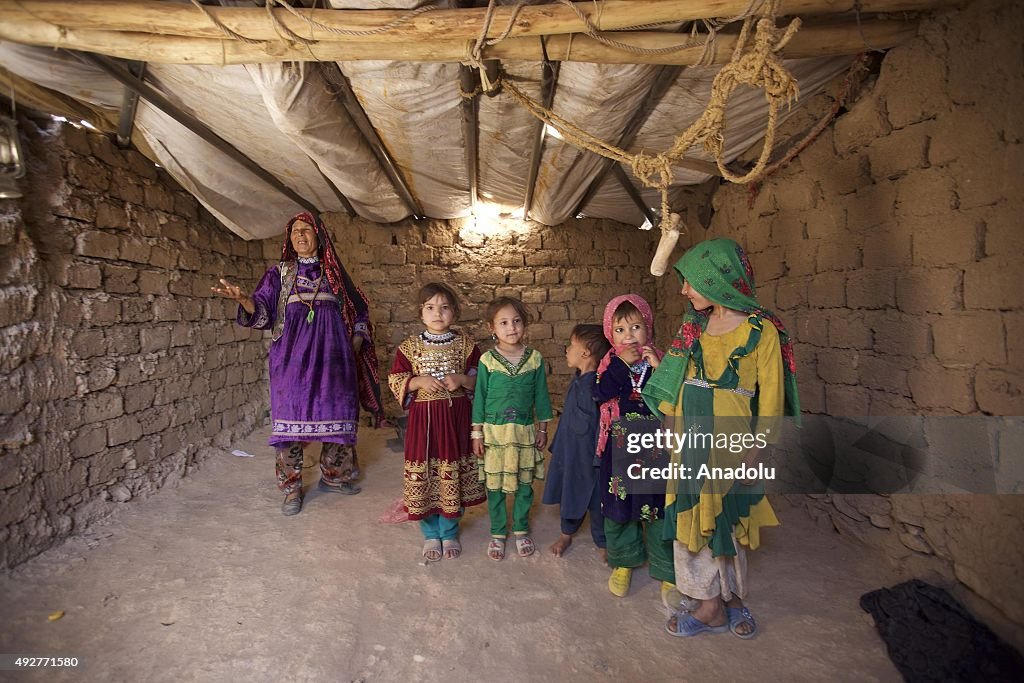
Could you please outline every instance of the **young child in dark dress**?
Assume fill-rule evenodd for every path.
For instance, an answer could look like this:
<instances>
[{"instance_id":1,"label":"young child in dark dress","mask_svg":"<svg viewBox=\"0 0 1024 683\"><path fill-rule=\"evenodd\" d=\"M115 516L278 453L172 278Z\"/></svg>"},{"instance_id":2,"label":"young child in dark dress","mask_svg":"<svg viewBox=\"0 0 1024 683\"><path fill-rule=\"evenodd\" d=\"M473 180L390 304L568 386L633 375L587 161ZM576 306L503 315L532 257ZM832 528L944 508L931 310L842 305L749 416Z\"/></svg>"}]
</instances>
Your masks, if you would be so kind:
<instances>
[{"instance_id":1,"label":"young child in dark dress","mask_svg":"<svg viewBox=\"0 0 1024 683\"><path fill-rule=\"evenodd\" d=\"M599 421L598 406L592 395L598 363L611 348L599 324L578 324L572 331L566 350L566 360L569 367L576 372L567 392L563 411L551 447L552 457L542 503L560 505L561 532L559 538L548 548L554 555L561 556L571 544L573 535L579 530L588 511L590 516L590 531L595 544L600 550L605 548L604 518L601 512L598 464L595 454Z\"/></svg>"},{"instance_id":2,"label":"young child in dark dress","mask_svg":"<svg viewBox=\"0 0 1024 683\"><path fill-rule=\"evenodd\" d=\"M651 577L662 582L662 601L666 604L675 587L672 540L663 540L665 494L635 491L634 483L613 471L613 448L626 428L636 429L639 421L660 421L651 412L640 393L663 356L653 344L653 313L647 301L634 293L613 298L605 308L603 332L613 348L599 363L593 397L600 405L601 415L597 449L600 462L600 484L607 545L607 561L613 570L608 582L609 590L618 597L625 597L629 590L633 569L648 562Z\"/></svg>"}]
</instances>

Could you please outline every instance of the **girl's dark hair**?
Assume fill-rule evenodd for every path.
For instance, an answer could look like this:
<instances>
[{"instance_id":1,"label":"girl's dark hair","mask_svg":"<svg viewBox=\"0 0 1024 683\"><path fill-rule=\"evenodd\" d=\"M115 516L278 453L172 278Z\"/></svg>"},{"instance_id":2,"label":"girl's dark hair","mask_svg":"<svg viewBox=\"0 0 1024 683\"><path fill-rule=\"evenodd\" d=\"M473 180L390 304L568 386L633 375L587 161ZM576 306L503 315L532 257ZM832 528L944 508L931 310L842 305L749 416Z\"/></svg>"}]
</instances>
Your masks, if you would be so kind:
<instances>
[{"instance_id":1,"label":"girl's dark hair","mask_svg":"<svg viewBox=\"0 0 1024 683\"><path fill-rule=\"evenodd\" d=\"M643 315L640 311L634 304L627 300L622 302L615 310L612 317L614 321L618 322L627 318L634 317L638 317L643 321Z\"/></svg>"},{"instance_id":2,"label":"girl's dark hair","mask_svg":"<svg viewBox=\"0 0 1024 683\"><path fill-rule=\"evenodd\" d=\"M460 316L461 310L459 299L453 290L449 287L441 283L431 282L424 285L418 292L418 303L421 308L427 301L440 294L446 298L448 303L451 307L454 314L454 318L458 320Z\"/></svg>"},{"instance_id":3,"label":"girl's dark hair","mask_svg":"<svg viewBox=\"0 0 1024 683\"><path fill-rule=\"evenodd\" d=\"M594 356L599 359L603 358L611 348L611 346L604 334L602 326L595 324L577 324L573 329L570 336L570 340L574 338L580 341L589 352Z\"/></svg>"},{"instance_id":4,"label":"girl's dark hair","mask_svg":"<svg viewBox=\"0 0 1024 683\"><path fill-rule=\"evenodd\" d=\"M503 296L495 299L486 307L485 318L488 323L492 324L497 313L503 308L508 306L512 306L523 322L524 326L528 325L530 321L530 317L522 301L517 298L511 297Z\"/></svg>"}]
</instances>

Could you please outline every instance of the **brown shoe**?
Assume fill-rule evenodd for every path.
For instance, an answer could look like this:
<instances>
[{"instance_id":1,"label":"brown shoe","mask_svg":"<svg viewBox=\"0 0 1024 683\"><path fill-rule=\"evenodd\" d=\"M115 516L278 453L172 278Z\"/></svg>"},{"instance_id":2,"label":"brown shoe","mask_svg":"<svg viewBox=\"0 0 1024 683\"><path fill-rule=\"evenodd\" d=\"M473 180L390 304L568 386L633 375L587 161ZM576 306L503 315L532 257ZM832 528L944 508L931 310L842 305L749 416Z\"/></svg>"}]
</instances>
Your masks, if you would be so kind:
<instances>
[{"instance_id":1,"label":"brown shoe","mask_svg":"<svg viewBox=\"0 0 1024 683\"><path fill-rule=\"evenodd\" d=\"M301 492L288 494L283 502L281 510L283 515L288 516L292 516L297 514L301 511L303 503L303 497Z\"/></svg>"},{"instance_id":2,"label":"brown shoe","mask_svg":"<svg viewBox=\"0 0 1024 683\"><path fill-rule=\"evenodd\" d=\"M348 495L354 495L361 492L361 487L351 482L342 482L338 484L330 484L321 479L318 484L318 488L320 491L337 493Z\"/></svg>"}]
</instances>

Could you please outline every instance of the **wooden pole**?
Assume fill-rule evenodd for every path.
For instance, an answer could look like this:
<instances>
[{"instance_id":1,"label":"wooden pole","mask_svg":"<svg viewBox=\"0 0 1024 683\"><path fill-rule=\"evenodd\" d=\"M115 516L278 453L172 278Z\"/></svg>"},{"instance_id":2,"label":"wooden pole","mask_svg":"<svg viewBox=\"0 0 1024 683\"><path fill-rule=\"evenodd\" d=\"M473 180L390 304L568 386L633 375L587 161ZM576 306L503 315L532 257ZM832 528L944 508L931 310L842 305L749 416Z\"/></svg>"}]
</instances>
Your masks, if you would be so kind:
<instances>
[{"instance_id":1,"label":"wooden pole","mask_svg":"<svg viewBox=\"0 0 1024 683\"><path fill-rule=\"evenodd\" d=\"M534 124L531 158L528 175L526 182L526 191L523 208L523 218L528 220L536 188L536 181L543 152L545 131L543 122L537 119ZM542 65L541 98L541 103L544 108L550 110L553 104L561 63L545 61Z\"/></svg>"},{"instance_id":2,"label":"wooden pole","mask_svg":"<svg viewBox=\"0 0 1024 683\"><path fill-rule=\"evenodd\" d=\"M156 63L212 65L306 61L396 60L420 62L463 62L468 60L470 41L440 40L429 43L373 43L339 42L304 46L281 42L253 45L234 40L174 37L111 31L65 29L33 19L14 23L0 23L0 40L92 52L124 59ZM891 48L914 37L918 31L916 21L864 20L860 26L851 21L820 26L804 26L782 52L787 59L857 54L865 50ZM663 54L639 54L606 46L588 36L574 35L554 35L547 39L547 52L551 60L596 63L697 65L704 50L698 46ZM543 61L544 56L540 40L535 38L510 38L484 50L483 58L511 61ZM615 34L615 40L638 47L655 48L678 45L683 39L679 34L658 32L620 32ZM729 61L737 38L732 34L718 33L711 63L723 64Z\"/></svg>"},{"instance_id":3,"label":"wooden pole","mask_svg":"<svg viewBox=\"0 0 1024 683\"><path fill-rule=\"evenodd\" d=\"M215 17L223 26L250 39L280 42L280 31L263 8L206 6L208 15L190 3L105 0L0 0L0 25L33 20L68 29L89 29L203 38L231 38L209 17ZM298 16L281 7L272 11L279 24L305 38L328 42L379 42L388 44L442 40L474 39L480 36L487 8L438 9L412 16L408 10L363 10L297 9ZM750 9L751 0L604 0L597 9L592 1L575 4L601 30L619 30L648 24L682 22L706 18L739 16ZM858 0L785 0L781 8L787 16L808 16L859 11L863 14L932 10L962 5L965 0ZM521 7L508 37L522 37L586 32L584 24L570 7L554 3ZM496 7L487 37L501 36L513 15L512 5ZM309 24L307 16L333 29L344 31L371 31L397 21L402 22L388 30L361 36L346 35Z\"/></svg>"},{"instance_id":4,"label":"wooden pole","mask_svg":"<svg viewBox=\"0 0 1024 683\"><path fill-rule=\"evenodd\" d=\"M635 205L645 218L652 226L658 223L658 219L647 205L640 192L632 182L621 165L617 163L613 163L613 175ZM581 206L574 215L581 213L583 202L581 202Z\"/></svg>"},{"instance_id":5,"label":"wooden pole","mask_svg":"<svg viewBox=\"0 0 1024 683\"><path fill-rule=\"evenodd\" d=\"M232 145L199 120L176 105L142 80L137 80L135 76L121 65L105 57L91 54L79 55L83 61L102 70L126 87L138 92L139 96L239 164L251 172L271 187L314 215L320 215L319 209L312 203Z\"/></svg>"},{"instance_id":6,"label":"wooden pole","mask_svg":"<svg viewBox=\"0 0 1024 683\"><path fill-rule=\"evenodd\" d=\"M400 197L411 214L416 218L426 215L414 196L409 185L398 166L390 154L353 91L347 78L335 63L323 63L319 66L324 72L324 77L339 97L343 105L362 136L369 146Z\"/></svg>"}]
</instances>

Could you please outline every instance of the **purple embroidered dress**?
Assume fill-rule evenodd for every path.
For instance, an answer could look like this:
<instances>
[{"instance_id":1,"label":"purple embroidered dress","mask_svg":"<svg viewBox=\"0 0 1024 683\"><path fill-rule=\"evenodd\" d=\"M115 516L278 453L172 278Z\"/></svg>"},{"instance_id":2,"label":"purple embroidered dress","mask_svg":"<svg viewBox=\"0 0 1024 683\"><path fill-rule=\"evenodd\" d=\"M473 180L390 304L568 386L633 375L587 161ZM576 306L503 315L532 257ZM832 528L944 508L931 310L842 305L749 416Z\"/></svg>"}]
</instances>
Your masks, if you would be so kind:
<instances>
[{"instance_id":1,"label":"purple embroidered dress","mask_svg":"<svg viewBox=\"0 0 1024 683\"><path fill-rule=\"evenodd\" d=\"M269 353L272 432L269 442L270 446L281 446L287 443L316 441L355 444L359 409L358 386L355 355L337 297L332 293L319 258L297 258L294 285L288 294L283 327L277 319L282 283L281 266L276 265L268 269L252 296L256 306L255 314L250 315L239 306L237 324L256 329L276 329ZM364 312L356 317L354 333L366 337L368 314Z\"/></svg>"}]
</instances>

